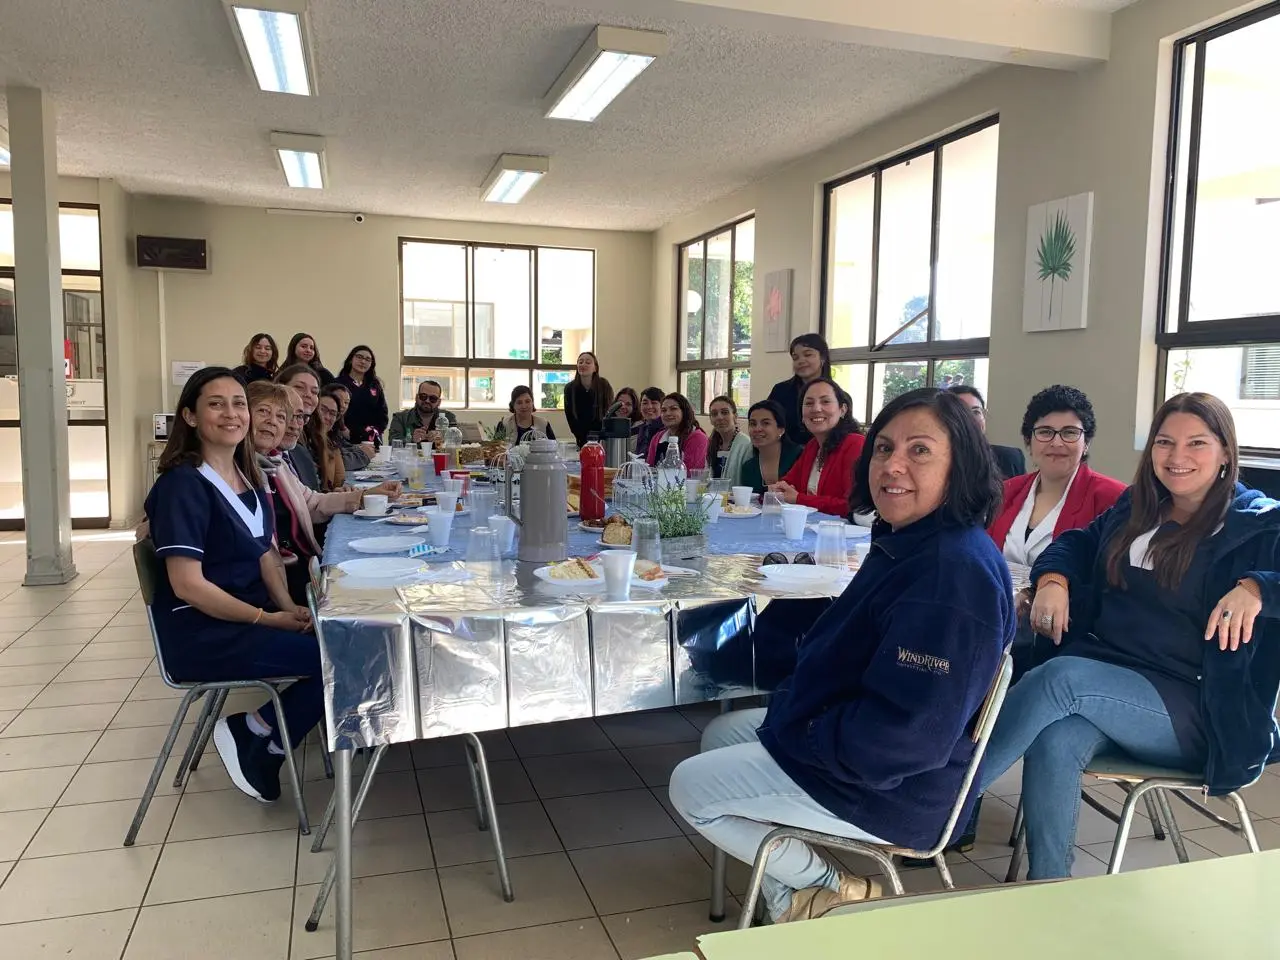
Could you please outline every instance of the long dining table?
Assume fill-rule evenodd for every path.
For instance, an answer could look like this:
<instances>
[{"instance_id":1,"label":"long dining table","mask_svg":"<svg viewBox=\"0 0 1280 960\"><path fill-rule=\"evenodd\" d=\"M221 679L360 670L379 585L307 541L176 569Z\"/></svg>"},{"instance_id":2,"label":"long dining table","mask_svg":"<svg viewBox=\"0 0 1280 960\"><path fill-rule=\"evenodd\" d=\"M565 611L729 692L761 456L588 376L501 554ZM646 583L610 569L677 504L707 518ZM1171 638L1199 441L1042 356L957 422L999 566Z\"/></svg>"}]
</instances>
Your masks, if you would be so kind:
<instances>
[{"instance_id":1,"label":"long dining table","mask_svg":"<svg viewBox=\"0 0 1280 960\"><path fill-rule=\"evenodd\" d=\"M461 561L470 528L485 518L456 516L447 554L425 557L422 573L411 582L382 587L345 576L338 564L364 555L350 545L359 538L405 532L405 528L347 515L335 517L328 527L321 572L314 591L314 612L324 674L327 743L334 756L335 786L331 805L336 841L330 872L335 901L335 956L341 960L352 956L351 832L353 825L352 755L357 750L419 740L751 696L768 692L769 657L755 648L757 619L770 603L785 599L829 603L851 579L854 567L822 586L780 591L757 572L763 554L814 549L813 523L826 518L814 513L801 541L788 541L776 527L777 515L720 519L707 527L707 555L678 564L696 571L695 576L671 577L663 589L633 587L627 600L606 599L602 589L548 584L534 576L536 565L513 560L474 565ZM600 552L599 532L580 529L576 518L568 519L567 556L587 556ZM496 820L490 818L504 896L511 898ZM373 761L360 788L362 796L377 765ZM317 920L324 900L318 899L313 921Z\"/></svg>"}]
</instances>

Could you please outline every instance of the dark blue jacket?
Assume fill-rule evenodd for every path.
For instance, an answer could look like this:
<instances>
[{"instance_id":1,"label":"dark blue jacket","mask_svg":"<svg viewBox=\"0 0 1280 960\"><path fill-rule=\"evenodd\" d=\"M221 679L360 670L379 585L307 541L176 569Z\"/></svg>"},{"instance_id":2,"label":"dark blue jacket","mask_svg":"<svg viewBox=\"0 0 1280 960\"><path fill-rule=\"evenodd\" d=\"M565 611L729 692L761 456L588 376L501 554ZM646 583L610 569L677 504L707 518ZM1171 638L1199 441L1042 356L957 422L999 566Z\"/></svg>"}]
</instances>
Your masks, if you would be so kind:
<instances>
[{"instance_id":1,"label":"dark blue jacket","mask_svg":"<svg viewBox=\"0 0 1280 960\"><path fill-rule=\"evenodd\" d=\"M990 687L1016 625L1010 578L1004 559L982 528L944 525L936 513L898 531L874 530L871 550L854 579L801 642L795 674L774 693L759 740L785 772L816 801L837 816L885 840L920 850L937 843L973 752L972 723Z\"/></svg>"},{"instance_id":2,"label":"dark blue jacket","mask_svg":"<svg viewBox=\"0 0 1280 960\"><path fill-rule=\"evenodd\" d=\"M1256 780L1280 742L1280 733L1274 715L1280 680L1280 544L1280 503L1237 483L1234 499L1220 531L1212 537L1204 594L1203 619L1206 627L1214 606L1244 576L1259 583L1263 611L1254 624L1252 641L1236 651L1221 651L1216 642L1205 642L1200 693L1209 751L1203 777L1211 795L1224 795ZM1091 632L1106 584L1107 545L1122 531L1132 512L1131 491L1127 491L1114 506L1083 529L1066 532L1045 549L1032 569L1033 584L1045 573L1061 573L1069 582L1070 630L1064 637L1062 650L1068 653L1071 637Z\"/></svg>"}]
</instances>

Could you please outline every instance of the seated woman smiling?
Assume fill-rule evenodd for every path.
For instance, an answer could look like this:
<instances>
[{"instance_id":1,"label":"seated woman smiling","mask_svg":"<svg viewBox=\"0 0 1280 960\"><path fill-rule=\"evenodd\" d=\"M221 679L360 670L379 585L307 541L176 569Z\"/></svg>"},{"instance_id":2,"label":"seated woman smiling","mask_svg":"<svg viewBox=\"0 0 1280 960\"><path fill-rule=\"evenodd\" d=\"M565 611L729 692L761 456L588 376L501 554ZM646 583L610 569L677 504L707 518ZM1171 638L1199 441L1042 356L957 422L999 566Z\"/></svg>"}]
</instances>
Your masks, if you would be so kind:
<instances>
[{"instance_id":1,"label":"seated woman smiling","mask_svg":"<svg viewBox=\"0 0 1280 960\"><path fill-rule=\"evenodd\" d=\"M970 413L956 396L934 390L916 390L891 401L876 418L857 466L856 500L874 505L881 519L873 531L872 549L849 586L800 642L795 673L778 687L768 708L737 711L715 718L702 735L702 753L679 764L669 787L672 804L699 833L732 856L749 864L774 824L785 824L855 838L922 848L937 842L961 786L975 746L968 733L989 689L1015 625L1008 568L984 529L999 503L999 478L990 451ZM768 861L764 892L774 922L814 917L836 902L879 896L875 880L848 875L806 844L789 840Z\"/></svg>"},{"instance_id":2,"label":"seated woman smiling","mask_svg":"<svg viewBox=\"0 0 1280 960\"><path fill-rule=\"evenodd\" d=\"M847 393L832 380L824 376L812 380L803 387L801 394L801 409L805 427L810 435L799 460L780 482L770 486L770 490L781 495L784 502L812 507L826 514L844 516L848 513L850 497L854 489L854 468L865 442L858 423L851 415L851 400Z\"/></svg>"},{"instance_id":3,"label":"seated woman smiling","mask_svg":"<svg viewBox=\"0 0 1280 960\"><path fill-rule=\"evenodd\" d=\"M1280 738L1274 711L1280 680L1280 572L1280 504L1237 482L1239 455L1231 413L1221 400L1200 392L1171 397L1157 412L1132 486L1114 506L1084 529L1065 532L1044 550L1031 571L1035 592L1030 623L1062 647L1057 656L1027 673L1009 692L985 756L981 777L984 789L1023 756L1022 787L1031 880L1070 877L1083 771L1097 753L1119 750L1139 763L1202 772L1209 795L1223 795L1257 779Z\"/></svg>"},{"instance_id":4,"label":"seated woman smiling","mask_svg":"<svg viewBox=\"0 0 1280 960\"><path fill-rule=\"evenodd\" d=\"M751 487L755 493L762 494L771 484L775 484L785 476L802 454L804 447L790 439L786 431L786 416L780 404L771 399L754 403L748 410L748 433L754 451L743 462L739 483Z\"/></svg>"}]
</instances>

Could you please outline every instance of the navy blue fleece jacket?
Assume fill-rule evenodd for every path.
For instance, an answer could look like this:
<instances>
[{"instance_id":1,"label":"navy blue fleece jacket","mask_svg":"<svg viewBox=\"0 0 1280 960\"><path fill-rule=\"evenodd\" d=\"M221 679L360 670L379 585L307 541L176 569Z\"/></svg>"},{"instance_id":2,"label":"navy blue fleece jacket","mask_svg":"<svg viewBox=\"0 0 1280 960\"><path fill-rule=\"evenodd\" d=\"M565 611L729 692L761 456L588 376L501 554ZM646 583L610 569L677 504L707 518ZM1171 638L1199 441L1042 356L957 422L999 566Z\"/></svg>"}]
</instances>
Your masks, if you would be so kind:
<instances>
[{"instance_id":1,"label":"navy blue fleece jacket","mask_svg":"<svg viewBox=\"0 0 1280 960\"><path fill-rule=\"evenodd\" d=\"M775 694L760 732L761 744L796 783L833 814L889 842L918 849L937 843L973 752L972 726L1016 627L1011 584L1006 562L982 528L949 526L934 514L898 531L875 529L871 549L854 580L801 642L795 672Z\"/></svg>"}]
</instances>

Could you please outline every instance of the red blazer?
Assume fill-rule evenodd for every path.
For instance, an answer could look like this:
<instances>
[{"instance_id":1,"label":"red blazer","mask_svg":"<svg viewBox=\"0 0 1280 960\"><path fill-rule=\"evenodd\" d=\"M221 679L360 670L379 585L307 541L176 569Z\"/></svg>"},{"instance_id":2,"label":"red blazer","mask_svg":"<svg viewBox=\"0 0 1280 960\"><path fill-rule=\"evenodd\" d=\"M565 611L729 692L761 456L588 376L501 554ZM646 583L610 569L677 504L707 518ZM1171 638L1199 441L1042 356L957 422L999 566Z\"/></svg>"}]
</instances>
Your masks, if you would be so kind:
<instances>
[{"instance_id":1,"label":"red blazer","mask_svg":"<svg viewBox=\"0 0 1280 960\"><path fill-rule=\"evenodd\" d=\"M1104 475L1093 472L1086 463L1081 463L1053 532L1054 540L1067 530L1084 528L1094 519L1111 507L1127 488L1126 484ZM998 547L1003 550L1006 538L1031 489L1038 474L1033 473L1014 477L1003 482L1003 506L987 531Z\"/></svg>"},{"instance_id":2,"label":"red blazer","mask_svg":"<svg viewBox=\"0 0 1280 960\"><path fill-rule=\"evenodd\" d=\"M819 478L818 493L810 495L806 492L811 471L820 449L817 439L810 439L805 446L800 458L782 479L798 491L797 503L815 508L823 513L839 517L848 517L850 496L853 490L855 466L865 443L865 436L856 433L846 436L834 453L827 455Z\"/></svg>"}]
</instances>

